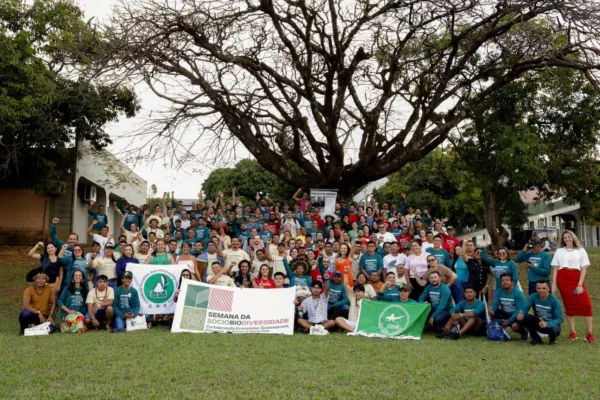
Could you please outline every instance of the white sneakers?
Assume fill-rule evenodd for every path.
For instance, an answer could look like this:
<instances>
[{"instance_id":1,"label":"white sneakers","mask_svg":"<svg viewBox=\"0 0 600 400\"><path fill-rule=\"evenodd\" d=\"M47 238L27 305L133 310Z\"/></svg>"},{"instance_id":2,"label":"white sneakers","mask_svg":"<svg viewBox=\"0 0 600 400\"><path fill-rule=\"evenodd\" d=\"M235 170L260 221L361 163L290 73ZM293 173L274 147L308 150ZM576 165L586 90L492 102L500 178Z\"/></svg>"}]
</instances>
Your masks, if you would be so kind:
<instances>
[{"instance_id":1,"label":"white sneakers","mask_svg":"<svg viewBox=\"0 0 600 400\"><path fill-rule=\"evenodd\" d=\"M310 335L327 335L330 333L321 325L315 325L310 328Z\"/></svg>"}]
</instances>

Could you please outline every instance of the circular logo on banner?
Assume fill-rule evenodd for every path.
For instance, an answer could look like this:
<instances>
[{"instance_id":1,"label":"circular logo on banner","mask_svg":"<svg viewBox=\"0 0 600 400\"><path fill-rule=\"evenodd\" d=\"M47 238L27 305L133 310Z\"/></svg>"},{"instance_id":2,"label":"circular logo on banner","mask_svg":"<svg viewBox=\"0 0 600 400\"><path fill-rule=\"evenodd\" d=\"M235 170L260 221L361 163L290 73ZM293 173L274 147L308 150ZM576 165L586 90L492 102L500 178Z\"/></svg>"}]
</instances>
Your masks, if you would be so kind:
<instances>
[{"instance_id":1,"label":"circular logo on banner","mask_svg":"<svg viewBox=\"0 0 600 400\"><path fill-rule=\"evenodd\" d=\"M395 336L405 331L408 326L411 318L405 308L397 304L393 304L385 308L380 314L378 324L379 328L383 334Z\"/></svg>"},{"instance_id":2,"label":"circular logo on banner","mask_svg":"<svg viewBox=\"0 0 600 400\"><path fill-rule=\"evenodd\" d=\"M170 276L161 272L155 272L157 273L152 273L146 276L141 286L145 297L150 303L160 304L164 303L171 299L175 291L175 280Z\"/></svg>"}]
</instances>

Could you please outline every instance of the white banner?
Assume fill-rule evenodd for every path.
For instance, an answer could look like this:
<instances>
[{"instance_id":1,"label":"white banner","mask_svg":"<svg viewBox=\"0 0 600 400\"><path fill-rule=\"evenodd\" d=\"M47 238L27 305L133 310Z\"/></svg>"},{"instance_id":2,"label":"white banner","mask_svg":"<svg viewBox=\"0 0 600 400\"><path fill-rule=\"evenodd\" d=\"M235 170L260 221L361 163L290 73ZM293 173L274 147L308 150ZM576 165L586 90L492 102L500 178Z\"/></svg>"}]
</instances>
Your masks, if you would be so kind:
<instances>
[{"instance_id":1,"label":"white banner","mask_svg":"<svg viewBox=\"0 0 600 400\"><path fill-rule=\"evenodd\" d=\"M183 332L202 333L216 332L227 333L248 333L293 335L295 309L293 303L295 299L295 288L273 289L234 288L211 285L185 279L182 283L171 331L175 333Z\"/></svg>"},{"instance_id":2,"label":"white banner","mask_svg":"<svg viewBox=\"0 0 600 400\"><path fill-rule=\"evenodd\" d=\"M140 314L173 314L175 311L174 295L179 285L179 281L181 273L184 269L189 269L188 265L153 265L128 263L126 267L126 271L131 271L133 275L132 287L138 291L140 302Z\"/></svg>"},{"instance_id":3,"label":"white banner","mask_svg":"<svg viewBox=\"0 0 600 400\"><path fill-rule=\"evenodd\" d=\"M334 215L335 210L335 206L337 195L337 190L333 189L310 189L311 203L311 207L318 207L320 210L320 214L323 218L328 215Z\"/></svg>"}]
</instances>

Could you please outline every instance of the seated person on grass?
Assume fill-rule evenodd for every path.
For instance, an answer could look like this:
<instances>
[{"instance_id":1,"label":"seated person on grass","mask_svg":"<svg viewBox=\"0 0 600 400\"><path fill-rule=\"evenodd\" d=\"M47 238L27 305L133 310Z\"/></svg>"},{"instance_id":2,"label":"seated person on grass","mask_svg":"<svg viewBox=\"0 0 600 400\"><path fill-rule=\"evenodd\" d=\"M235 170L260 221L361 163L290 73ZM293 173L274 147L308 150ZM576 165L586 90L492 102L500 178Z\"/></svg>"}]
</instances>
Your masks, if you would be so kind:
<instances>
[{"instance_id":1,"label":"seated person on grass","mask_svg":"<svg viewBox=\"0 0 600 400\"><path fill-rule=\"evenodd\" d=\"M445 284L441 283L441 278L439 272L433 270L429 275L429 284L425 289L419 298L419 303L429 302L431 306L431 310L425 327L442 328L450 318L449 312L452 306L451 299L451 293L449 288Z\"/></svg>"},{"instance_id":2,"label":"seated person on grass","mask_svg":"<svg viewBox=\"0 0 600 400\"><path fill-rule=\"evenodd\" d=\"M487 312L484 302L476 298L476 291L470 286L466 286L463 291L464 300L455 305L450 311L451 317L445 327L445 331L435 336L439 338L447 338L457 340L468 332L475 333L483 333L485 326L485 313ZM453 329L458 326L460 329Z\"/></svg>"},{"instance_id":3,"label":"seated person on grass","mask_svg":"<svg viewBox=\"0 0 600 400\"><path fill-rule=\"evenodd\" d=\"M355 284L352 288L346 284L347 291L347 295L349 299L350 303L349 313L347 319L340 316L336 318L335 323L338 327L348 332L354 332L357 323L360 306L360 301L364 298L365 294L365 289L364 285L360 284Z\"/></svg>"},{"instance_id":4,"label":"seated person on grass","mask_svg":"<svg viewBox=\"0 0 600 400\"><path fill-rule=\"evenodd\" d=\"M115 322L115 327L114 331L119 332L124 332L126 329L126 320L135 318L139 313L140 304L139 295L136 289L131 287L133 276L132 271L125 271L122 278L122 285L115 290L115 302L114 306Z\"/></svg>"},{"instance_id":5,"label":"seated person on grass","mask_svg":"<svg viewBox=\"0 0 600 400\"><path fill-rule=\"evenodd\" d=\"M400 302L400 299L398 287L396 285L396 274L392 271L388 272L387 271L385 284L381 287L377 295L377 301L396 302Z\"/></svg>"},{"instance_id":6,"label":"seated person on grass","mask_svg":"<svg viewBox=\"0 0 600 400\"><path fill-rule=\"evenodd\" d=\"M297 320L299 326L303 329L305 333L308 333L311 327L317 325L321 325L326 329L330 329L335 326L335 322L332 320L328 320L328 314L327 309L329 293L329 282L327 281L325 285L325 289L323 292L323 284L319 281L314 281L311 286L311 296L305 299L299 307L304 313L304 317Z\"/></svg>"},{"instance_id":7,"label":"seated person on grass","mask_svg":"<svg viewBox=\"0 0 600 400\"><path fill-rule=\"evenodd\" d=\"M41 272L34 276L33 285L27 288L24 293L22 310L19 316L20 330L20 335L24 335L24 331L31 324L37 325L46 322L50 322L50 333L54 332L55 326L53 317L56 307L56 299L54 289L47 284L48 278L45 273Z\"/></svg>"},{"instance_id":8,"label":"seated person on grass","mask_svg":"<svg viewBox=\"0 0 600 400\"><path fill-rule=\"evenodd\" d=\"M528 334L523 322L517 320L517 316L520 311L525 308L527 301L522 291L515 287L512 274L505 273L500 276L501 289L497 290L494 297L490 311L490 316L494 319L501 319L503 327L512 329L512 331L520 333L522 341L528 341Z\"/></svg>"},{"instance_id":9,"label":"seated person on grass","mask_svg":"<svg viewBox=\"0 0 600 400\"><path fill-rule=\"evenodd\" d=\"M328 300L328 319L334 321L337 317L341 316L345 317L349 310L349 301L346 293L346 289L342 281L342 273L336 270L328 281L328 293L329 291ZM326 272L327 278L329 276Z\"/></svg>"},{"instance_id":10,"label":"seated person on grass","mask_svg":"<svg viewBox=\"0 0 600 400\"><path fill-rule=\"evenodd\" d=\"M61 312L61 332L70 332L74 333L85 332L84 316L86 312L87 308L85 301L88 293L88 283L84 278L84 273L80 270L75 270L72 274L68 286L64 288L58 300L58 307ZM81 253L82 251L79 245L75 245L74 253Z\"/></svg>"},{"instance_id":11,"label":"seated person on grass","mask_svg":"<svg viewBox=\"0 0 600 400\"><path fill-rule=\"evenodd\" d=\"M114 289L108 285L108 277L105 275L99 275L97 279L97 286L88 293L86 301L87 308L87 312L85 316L85 321L86 325L92 324L95 328L99 327L101 322L105 322L105 328L110 332L112 319L114 314L113 306L114 298Z\"/></svg>"},{"instance_id":12,"label":"seated person on grass","mask_svg":"<svg viewBox=\"0 0 600 400\"><path fill-rule=\"evenodd\" d=\"M563 318L560 302L554 295L550 293L550 283L546 280L541 280L536 283L535 289L537 293L532 294L522 310L517 316L517 321L521 321L528 331L531 338L531 345L541 344L542 340L539 334L541 333L549 335L549 345L556 345L556 338L560 335ZM530 308L533 308L534 315L527 314Z\"/></svg>"}]
</instances>

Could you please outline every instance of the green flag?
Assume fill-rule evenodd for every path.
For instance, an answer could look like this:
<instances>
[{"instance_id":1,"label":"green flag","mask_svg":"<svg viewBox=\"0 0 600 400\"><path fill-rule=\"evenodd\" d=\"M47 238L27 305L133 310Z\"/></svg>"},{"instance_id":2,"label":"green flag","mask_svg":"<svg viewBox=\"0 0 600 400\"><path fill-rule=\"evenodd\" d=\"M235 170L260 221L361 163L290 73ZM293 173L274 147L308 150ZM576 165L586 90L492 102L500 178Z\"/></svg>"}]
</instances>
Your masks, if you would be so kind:
<instances>
[{"instance_id":1,"label":"green flag","mask_svg":"<svg viewBox=\"0 0 600 400\"><path fill-rule=\"evenodd\" d=\"M353 334L362 336L386 338L420 340L430 309L430 304L411 304L395 302L384 302L378 301L362 300L356 329Z\"/></svg>"}]
</instances>

